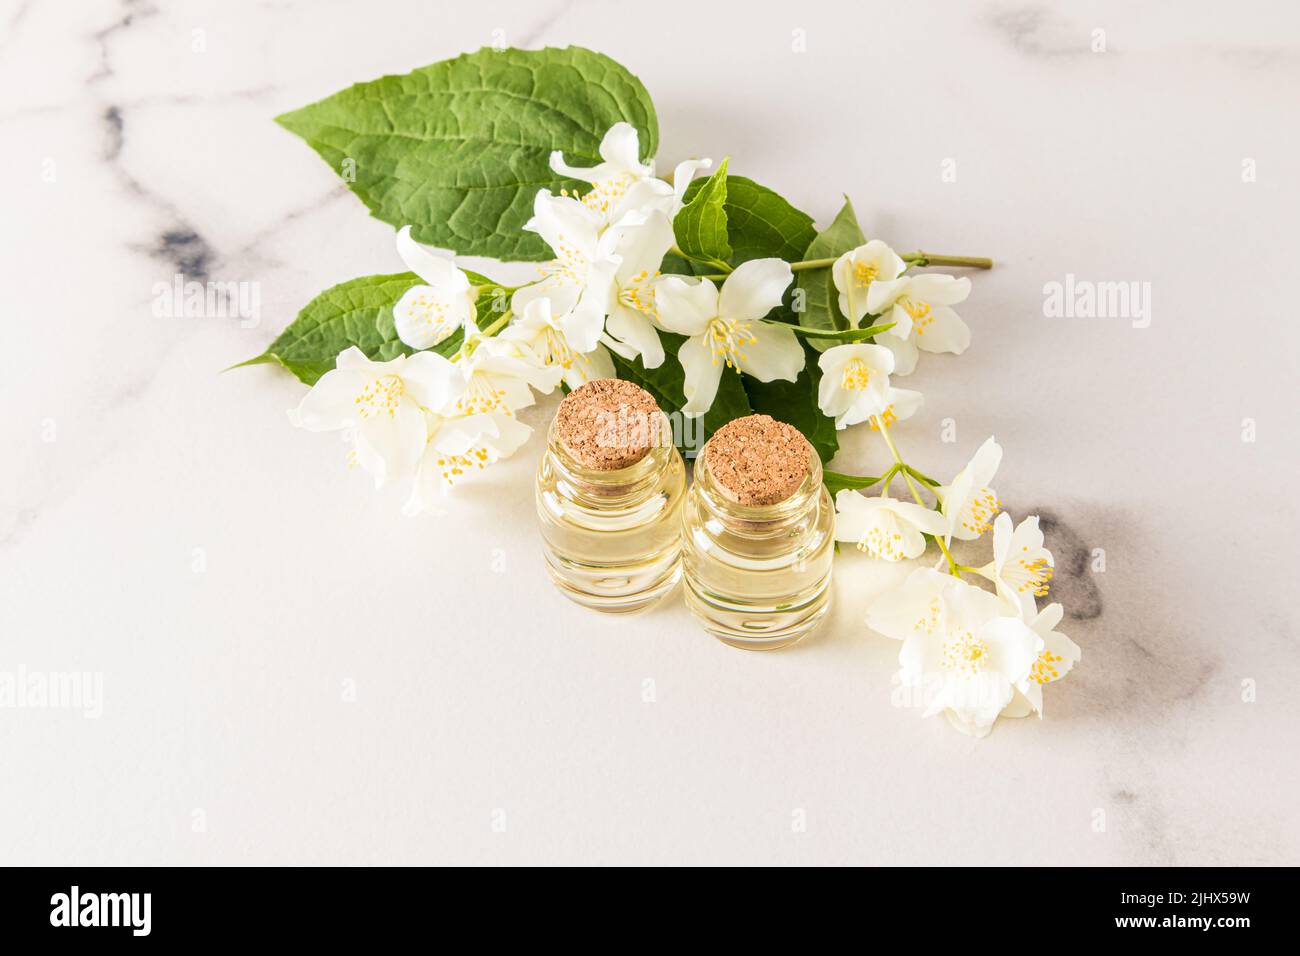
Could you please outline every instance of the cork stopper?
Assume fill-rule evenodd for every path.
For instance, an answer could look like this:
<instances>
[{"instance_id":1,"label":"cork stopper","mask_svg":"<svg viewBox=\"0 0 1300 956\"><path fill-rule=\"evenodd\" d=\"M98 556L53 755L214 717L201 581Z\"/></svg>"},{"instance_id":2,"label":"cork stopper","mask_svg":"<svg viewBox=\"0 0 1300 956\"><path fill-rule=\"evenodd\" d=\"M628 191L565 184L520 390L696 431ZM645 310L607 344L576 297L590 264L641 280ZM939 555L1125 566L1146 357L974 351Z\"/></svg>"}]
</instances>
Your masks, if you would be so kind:
<instances>
[{"instance_id":1,"label":"cork stopper","mask_svg":"<svg viewBox=\"0 0 1300 956\"><path fill-rule=\"evenodd\" d=\"M704 452L707 469L725 497L743 506L761 506L777 504L789 498L808 477L811 446L798 430L769 416L759 414L736 419L720 428L708 441Z\"/></svg>"},{"instance_id":2,"label":"cork stopper","mask_svg":"<svg viewBox=\"0 0 1300 956\"><path fill-rule=\"evenodd\" d=\"M656 401L647 391L626 380L604 379L589 382L572 391L560 404L556 416L557 435L565 450L582 465L593 470L611 471L628 467L640 461L660 440L662 413Z\"/></svg>"}]
</instances>

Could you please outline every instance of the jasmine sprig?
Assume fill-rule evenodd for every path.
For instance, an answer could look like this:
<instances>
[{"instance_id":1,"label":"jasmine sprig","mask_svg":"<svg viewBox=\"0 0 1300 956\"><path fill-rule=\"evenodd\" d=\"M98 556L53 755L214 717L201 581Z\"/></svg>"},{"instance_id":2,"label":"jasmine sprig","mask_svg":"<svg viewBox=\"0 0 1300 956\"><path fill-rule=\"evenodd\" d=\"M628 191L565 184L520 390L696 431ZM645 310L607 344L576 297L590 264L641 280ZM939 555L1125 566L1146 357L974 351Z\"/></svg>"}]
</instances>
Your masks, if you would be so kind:
<instances>
[{"instance_id":1,"label":"jasmine sprig","mask_svg":"<svg viewBox=\"0 0 1300 956\"><path fill-rule=\"evenodd\" d=\"M874 425L881 435L895 461L893 472L901 475L915 502L922 507L930 507L922 497L913 477L913 469L905 463L890 433L889 428L882 416L877 416L874 421ZM934 535L935 540L948 563L949 573L956 577L962 577L959 567L942 536ZM883 497L888 494L888 480L881 493ZM932 483L931 488L935 487L938 483Z\"/></svg>"},{"instance_id":2,"label":"jasmine sprig","mask_svg":"<svg viewBox=\"0 0 1300 956\"><path fill-rule=\"evenodd\" d=\"M918 251L900 254L900 258L911 265L919 267L934 266L944 266L989 269L993 268L992 258L939 254ZM832 267L839 257L826 258L807 260L791 263L792 271Z\"/></svg>"},{"instance_id":3,"label":"jasmine sprig","mask_svg":"<svg viewBox=\"0 0 1300 956\"><path fill-rule=\"evenodd\" d=\"M930 266L945 266L963 268L992 269L994 264L992 259L987 257L952 255L931 253L917 251L900 254L900 258L910 266L922 268ZM795 272L833 267L839 256L790 262L790 269ZM710 274L702 277L715 281L722 281L732 269L727 264L712 260L694 259L674 246L671 251L683 258L720 268L726 271L722 274Z\"/></svg>"}]
</instances>

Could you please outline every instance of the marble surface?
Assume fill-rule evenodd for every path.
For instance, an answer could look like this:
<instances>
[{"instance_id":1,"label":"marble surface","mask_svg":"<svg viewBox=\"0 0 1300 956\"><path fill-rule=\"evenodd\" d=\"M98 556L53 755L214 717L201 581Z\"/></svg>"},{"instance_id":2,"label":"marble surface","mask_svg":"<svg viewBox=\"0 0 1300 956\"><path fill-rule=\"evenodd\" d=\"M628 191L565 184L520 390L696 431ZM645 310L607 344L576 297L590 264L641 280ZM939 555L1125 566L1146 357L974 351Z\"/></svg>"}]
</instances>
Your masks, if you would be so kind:
<instances>
[{"instance_id":1,"label":"marble surface","mask_svg":"<svg viewBox=\"0 0 1300 956\"><path fill-rule=\"evenodd\" d=\"M848 3L651 4L576 2L163 3L8 0L0 5L1 261L0 671L102 674L101 716L73 708L0 708L0 859L7 863L753 863L1232 864L1300 862L1300 654L1294 589L1298 510L1288 491L1300 462L1295 403L1300 330L1293 313L1300 165L1293 94L1300 83L1300 9L1289 3ZM678 600L634 620L607 620L572 607L549 587L540 564L530 485L537 440L437 520L412 521L343 466L339 440L292 430L283 416L303 387L270 367L218 372L262 349L316 291L354 275L399 269L391 236L273 116L353 83L472 50L500 37L517 46L582 44L615 56L643 79L659 107L663 164L691 155L732 156L732 170L770 184L826 224L849 192L868 231L898 246L995 257L963 310L975 337L965 357L929 359L907 384L926 391L927 407L897 431L907 454L930 473L949 474L991 433L1007 450L997 488L1013 512L1048 516L1067 630L1085 651L1076 673L1048 691L1046 720L1005 721L982 742L893 703L896 645L861 624L867 601L906 573L849 553L838 559L834 619L811 641L771 656L737 653L699 632ZM180 271L192 278L259 283L261 321L155 317L152 288ZM1066 278L1150 282L1153 321L1045 318L1043 286ZM885 450L854 433L836 463L843 471L878 469Z\"/></svg>"}]
</instances>

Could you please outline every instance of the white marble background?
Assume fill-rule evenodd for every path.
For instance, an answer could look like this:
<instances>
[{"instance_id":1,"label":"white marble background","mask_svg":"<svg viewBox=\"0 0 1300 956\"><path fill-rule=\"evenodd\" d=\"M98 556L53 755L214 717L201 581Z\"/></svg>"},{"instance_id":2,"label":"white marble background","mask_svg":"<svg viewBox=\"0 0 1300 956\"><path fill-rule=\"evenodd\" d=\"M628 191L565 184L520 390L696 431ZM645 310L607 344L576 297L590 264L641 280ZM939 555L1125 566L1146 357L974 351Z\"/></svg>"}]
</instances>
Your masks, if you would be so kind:
<instances>
[{"instance_id":1,"label":"white marble background","mask_svg":"<svg viewBox=\"0 0 1300 956\"><path fill-rule=\"evenodd\" d=\"M1300 14L1293 3L762 3L84 2L0 2L0 126L4 195L0 227L0 670L103 672L103 713L0 708L0 863L830 863L1227 864L1300 862L1296 574L1297 324ZM929 400L898 437L918 466L948 475L991 433L1007 450L997 489L1014 512L1050 515L1067 629L1086 654L1071 679L1048 690L1048 719L1005 722L981 742L890 703L897 645L864 630L866 600L907 569L881 569L853 551L839 559L834 620L790 652L744 655L706 638L677 601L635 620L606 620L571 607L548 586L539 559L530 484L537 442L460 498L446 519L413 522L344 467L338 440L291 430L284 415L303 387L275 368L218 371L261 350L315 292L353 275L399 269L389 227L371 218L316 156L270 118L358 80L404 71L490 43L499 28L515 46L582 44L615 56L645 81L662 117L661 161L731 154L733 170L769 184L826 223L849 192L868 231L898 246L995 257L963 310L975 337L965 357L927 359L911 381ZM190 277L260 282L262 323L153 317L150 290L180 269ZM1043 284L1066 277L1151 282L1153 324L1043 318ZM838 467L873 472L885 457L868 434L852 436ZM943 418L956 421L957 443L938 441Z\"/></svg>"}]
</instances>

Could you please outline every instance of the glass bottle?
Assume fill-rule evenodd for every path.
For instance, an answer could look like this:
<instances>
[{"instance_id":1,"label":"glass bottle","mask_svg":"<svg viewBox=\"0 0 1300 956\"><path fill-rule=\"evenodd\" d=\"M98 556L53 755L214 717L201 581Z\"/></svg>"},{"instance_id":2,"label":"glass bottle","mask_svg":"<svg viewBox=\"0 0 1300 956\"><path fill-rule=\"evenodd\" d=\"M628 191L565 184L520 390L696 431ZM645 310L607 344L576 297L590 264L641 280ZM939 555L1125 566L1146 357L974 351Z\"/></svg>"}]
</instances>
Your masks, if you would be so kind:
<instances>
[{"instance_id":1,"label":"glass bottle","mask_svg":"<svg viewBox=\"0 0 1300 956\"><path fill-rule=\"evenodd\" d=\"M796 430L764 415L735 420L714 434L695 461L694 477L683 513L683 557L686 603L708 632L731 646L747 649L775 649L791 645L812 631L828 611L833 554L834 507L822 480L822 467L816 452ZM743 484L746 464L726 456L726 442L732 429L758 426L781 439L785 460L773 465L763 458L763 436L749 435L742 448L750 456L748 490ZM751 495L756 481L765 494Z\"/></svg>"},{"instance_id":2,"label":"glass bottle","mask_svg":"<svg viewBox=\"0 0 1300 956\"><path fill-rule=\"evenodd\" d=\"M560 591L579 604L605 612L628 612L643 609L669 592L681 576L681 510L685 495L685 468L673 441L670 423L650 394L624 380L599 380L582 385L563 400L548 432L547 446L537 473L536 500L548 572Z\"/></svg>"}]
</instances>

